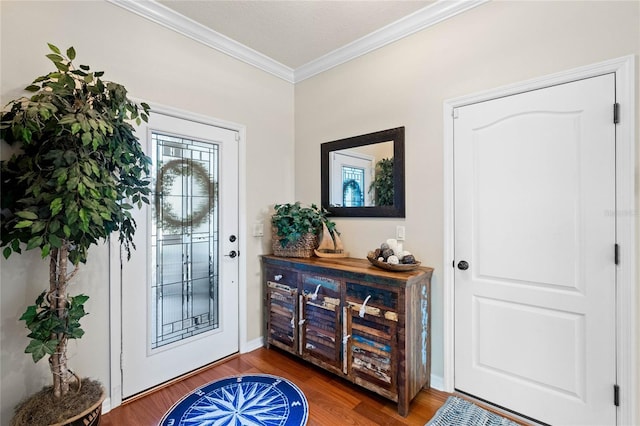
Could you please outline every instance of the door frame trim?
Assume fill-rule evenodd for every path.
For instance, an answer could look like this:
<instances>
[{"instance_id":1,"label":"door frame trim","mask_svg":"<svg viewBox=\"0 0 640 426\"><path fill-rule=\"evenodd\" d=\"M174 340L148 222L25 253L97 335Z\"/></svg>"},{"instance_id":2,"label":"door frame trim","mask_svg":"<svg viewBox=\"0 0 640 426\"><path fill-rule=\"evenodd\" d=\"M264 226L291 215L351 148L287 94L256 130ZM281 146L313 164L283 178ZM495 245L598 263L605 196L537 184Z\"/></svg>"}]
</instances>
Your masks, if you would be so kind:
<instances>
[{"instance_id":1,"label":"door frame trim","mask_svg":"<svg viewBox=\"0 0 640 426\"><path fill-rule=\"evenodd\" d=\"M636 115L635 96L635 54L565 71L534 79L443 101L444 130L444 202L443 301L444 391L454 392L454 319L454 272L453 268L454 256L454 159L453 151L454 133L454 110L459 107L605 74L615 73L616 100L620 105L620 121L616 126L616 203L617 217L616 238L620 248L620 262L616 269L617 281L617 340L616 350L617 362L617 380L621 390L617 418L617 425L638 424L640 407L636 407L639 395L638 342L638 313L640 309L636 287L638 282L637 271L637 245L636 222L640 216L637 210L636 187L636 153L635 119Z\"/></svg>"},{"instance_id":2,"label":"door frame trim","mask_svg":"<svg viewBox=\"0 0 640 426\"><path fill-rule=\"evenodd\" d=\"M109 338L110 358L110 386L108 390L108 396L103 405L103 411L107 412L112 409L122 404L122 377L121 370L122 338L122 285L120 245L117 238L109 238L109 302L110 334ZM151 108L151 113L155 112L174 117L238 132L238 219L239 253L247 253L247 240L243 235L247 225L246 208L246 126L200 114L155 103L147 102ZM247 340L247 291L246 282L247 260L246 256L238 256L239 275L238 300L238 346L241 353L246 352L249 344ZM138 99L134 99L138 104L142 101Z\"/></svg>"}]
</instances>

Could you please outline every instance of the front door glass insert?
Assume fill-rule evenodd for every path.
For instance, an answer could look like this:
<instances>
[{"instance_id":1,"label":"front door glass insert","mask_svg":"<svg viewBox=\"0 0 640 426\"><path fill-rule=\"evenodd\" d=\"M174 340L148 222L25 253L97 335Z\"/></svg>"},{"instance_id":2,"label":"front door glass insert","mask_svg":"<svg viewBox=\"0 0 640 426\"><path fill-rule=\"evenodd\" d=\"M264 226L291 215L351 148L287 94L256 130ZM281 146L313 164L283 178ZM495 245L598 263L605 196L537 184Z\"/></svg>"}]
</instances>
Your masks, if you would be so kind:
<instances>
[{"instance_id":1,"label":"front door glass insert","mask_svg":"<svg viewBox=\"0 0 640 426\"><path fill-rule=\"evenodd\" d=\"M155 349L206 332L217 329L219 325L219 290L218 285L219 215L217 191L219 172L219 145L152 132L152 147L155 180L154 209L152 228L152 259L151 306L151 348Z\"/></svg>"}]
</instances>

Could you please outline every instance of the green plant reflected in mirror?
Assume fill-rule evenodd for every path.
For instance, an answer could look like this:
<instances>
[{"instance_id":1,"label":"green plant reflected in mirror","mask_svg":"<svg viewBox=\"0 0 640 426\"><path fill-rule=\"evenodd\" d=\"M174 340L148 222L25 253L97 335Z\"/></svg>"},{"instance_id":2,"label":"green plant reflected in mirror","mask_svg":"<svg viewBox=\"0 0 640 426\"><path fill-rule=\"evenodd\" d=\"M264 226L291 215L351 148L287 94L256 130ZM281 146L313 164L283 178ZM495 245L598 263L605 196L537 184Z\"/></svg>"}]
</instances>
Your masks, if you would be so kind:
<instances>
[{"instance_id":1,"label":"green plant reflected in mirror","mask_svg":"<svg viewBox=\"0 0 640 426\"><path fill-rule=\"evenodd\" d=\"M321 203L334 217L405 217L404 154L404 127L390 129L328 142L321 144Z\"/></svg>"}]
</instances>

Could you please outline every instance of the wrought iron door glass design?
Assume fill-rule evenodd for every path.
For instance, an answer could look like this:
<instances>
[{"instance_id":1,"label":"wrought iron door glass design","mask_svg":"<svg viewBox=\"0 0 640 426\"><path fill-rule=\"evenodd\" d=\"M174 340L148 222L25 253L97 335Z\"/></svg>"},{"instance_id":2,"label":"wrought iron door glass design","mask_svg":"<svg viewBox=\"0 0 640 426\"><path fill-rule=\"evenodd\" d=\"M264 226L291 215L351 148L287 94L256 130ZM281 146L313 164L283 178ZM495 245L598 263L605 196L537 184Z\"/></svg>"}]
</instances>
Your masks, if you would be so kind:
<instances>
[{"instance_id":1,"label":"wrought iron door glass design","mask_svg":"<svg viewBox=\"0 0 640 426\"><path fill-rule=\"evenodd\" d=\"M364 200L364 175L365 171L363 168L359 168L347 166L343 166L342 169L343 191L343 207L361 207L365 205Z\"/></svg>"},{"instance_id":2,"label":"wrought iron door glass design","mask_svg":"<svg viewBox=\"0 0 640 426\"><path fill-rule=\"evenodd\" d=\"M155 270L152 274L151 301L151 349L172 343L218 328L219 324L218 252L219 248L219 212L217 187L219 175L219 147L215 144L152 132L155 191L152 237L152 260Z\"/></svg>"}]
</instances>

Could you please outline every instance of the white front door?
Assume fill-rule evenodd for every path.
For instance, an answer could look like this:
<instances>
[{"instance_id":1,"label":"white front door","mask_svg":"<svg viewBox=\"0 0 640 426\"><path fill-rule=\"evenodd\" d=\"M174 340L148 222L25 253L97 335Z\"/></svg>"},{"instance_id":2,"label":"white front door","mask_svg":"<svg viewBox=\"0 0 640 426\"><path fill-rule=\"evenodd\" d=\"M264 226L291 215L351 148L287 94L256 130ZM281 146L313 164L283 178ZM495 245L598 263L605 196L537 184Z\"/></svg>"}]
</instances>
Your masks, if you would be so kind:
<instances>
[{"instance_id":1,"label":"white front door","mask_svg":"<svg viewBox=\"0 0 640 426\"><path fill-rule=\"evenodd\" d=\"M140 211L132 210L138 226L135 236L136 249L129 261L122 262L122 396L126 398L238 351L239 346L238 321L238 154L237 132L201 123L152 112L148 125L137 132L147 137L143 144L153 162L151 203Z\"/></svg>"},{"instance_id":2,"label":"white front door","mask_svg":"<svg viewBox=\"0 0 640 426\"><path fill-rule=\"evenodd\" d=\"M330 205L336 207L357 207L372 206L374 202L370 189L371 183L375 173L374 157L370 155L350 150L341 150L330 153L329 169L330 175Z\"/></svg>"},{"instance_id":3,"label":"white front door","mask_svg":"<svg viewBox=\"0 0 640 426\"><path fill-rule=\"evenodd\" d=\"M616 409L613 402L613 389L616 382L616 272L614 260L615 232L615 127L612 114L615 98L614 73L457 108L454 113L455 287L455 388L539 421L555 425L616 425Z\"/></svg>"}]
</instances>

